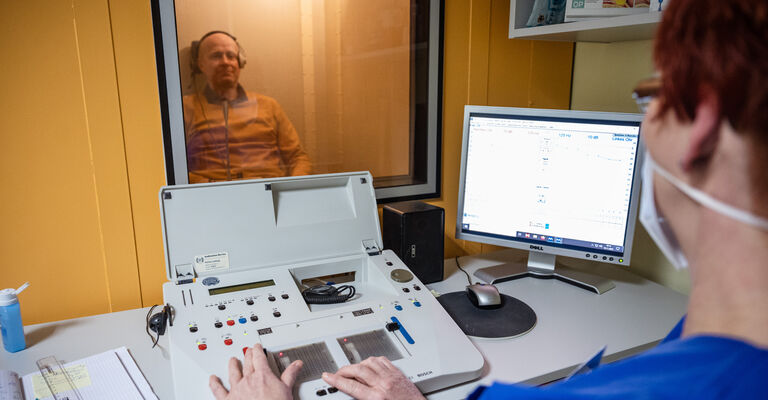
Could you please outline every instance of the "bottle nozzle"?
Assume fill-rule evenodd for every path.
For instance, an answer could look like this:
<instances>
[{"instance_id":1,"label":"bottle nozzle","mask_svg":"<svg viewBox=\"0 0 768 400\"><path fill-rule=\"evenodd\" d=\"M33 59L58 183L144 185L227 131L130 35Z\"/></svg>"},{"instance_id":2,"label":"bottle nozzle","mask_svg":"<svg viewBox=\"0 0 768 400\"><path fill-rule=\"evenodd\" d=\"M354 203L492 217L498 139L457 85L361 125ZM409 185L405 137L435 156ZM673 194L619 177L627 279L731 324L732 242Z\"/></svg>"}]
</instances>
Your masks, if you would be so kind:
<instances>
[{"instance_id":1,"label":"bottle nozzle","mask_svg":"<svg viewBox=\"0 0 768 400\"><path fill-rule=\"evenodd\" d=\"M29 282L25 282L24 284L19 287L19 288L14 291L14 294L17 295L19 294L29 286Z\"/></svg>"}]
</instances>

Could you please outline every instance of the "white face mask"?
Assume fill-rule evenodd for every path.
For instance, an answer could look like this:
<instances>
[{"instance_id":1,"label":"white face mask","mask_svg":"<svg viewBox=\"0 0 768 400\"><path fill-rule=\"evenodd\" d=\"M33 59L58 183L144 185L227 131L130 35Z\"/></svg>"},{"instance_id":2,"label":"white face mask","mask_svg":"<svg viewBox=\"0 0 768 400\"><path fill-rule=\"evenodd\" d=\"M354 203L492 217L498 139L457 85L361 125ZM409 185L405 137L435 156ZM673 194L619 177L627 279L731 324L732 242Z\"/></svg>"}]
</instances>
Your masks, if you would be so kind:
<instances>
[{"instance_id":1,"label":"white face mask","mask_svg":"<svg viewBox=\"0 0 768 400\"><path fill-rule=\"evenodd\" d=\"M654 162L649 153L646 149L642 175L643 183L642 188L639 219L661 251L677 269L688 268L688 262L671 228L664 217L659 214L656 208L654 195L653 180L654 172L658 173L679 190L696 202L703 206L730 218L755 227L762 230L768 231L768 220L722 202L701 191L690 186L677 178Z\"/></svg>"}]
</instances>

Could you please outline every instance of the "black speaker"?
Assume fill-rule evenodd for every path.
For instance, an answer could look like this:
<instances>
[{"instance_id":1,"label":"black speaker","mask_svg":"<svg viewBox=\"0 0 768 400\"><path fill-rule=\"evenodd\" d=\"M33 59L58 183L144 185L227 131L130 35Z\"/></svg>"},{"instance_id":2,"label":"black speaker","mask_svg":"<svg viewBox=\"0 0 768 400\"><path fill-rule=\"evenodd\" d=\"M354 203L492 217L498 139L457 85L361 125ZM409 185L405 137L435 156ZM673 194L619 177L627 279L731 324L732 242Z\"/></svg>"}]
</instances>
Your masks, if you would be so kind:
<instances>
[{"instance_id":1,"label":"black speaker","mask_svg":"<svg viewBox=\"0 0 768 400\"><path fill-rule=\"evenodd\" d=\"M383 248L393 250L418 278L425 284L444 280L444 270L443 266L444 254L444 212L442 208L418 201L411 201L388 204L383 207Z\"/></svg>"}]
</instances>

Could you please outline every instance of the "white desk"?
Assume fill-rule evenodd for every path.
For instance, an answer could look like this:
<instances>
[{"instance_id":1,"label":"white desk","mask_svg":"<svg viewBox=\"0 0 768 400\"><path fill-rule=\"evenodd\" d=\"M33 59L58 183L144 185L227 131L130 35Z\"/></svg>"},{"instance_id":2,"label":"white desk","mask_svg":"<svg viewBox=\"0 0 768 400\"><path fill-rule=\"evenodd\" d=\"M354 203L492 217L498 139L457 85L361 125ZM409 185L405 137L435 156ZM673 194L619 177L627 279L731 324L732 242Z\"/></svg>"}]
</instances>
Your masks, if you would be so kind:
<instances>
[{"instance_id":1,"label":"white desk","mask_svg":"<svg viewBox=\"0 0 768 400\"><path fill-rule=\"evenodd\" d=\"M497 381L541 384L565 377L577 366L606 346L603 362L611 362L651 347L664 338L684 314L687 303L686 296L630 273L623 267L572 259L563 259L563 264L614 280L615 289L599 295L554 279L525 278L496 284L500 291L527 303L537 313L537 324L530 333L514 339L472 339L487 361L481 380L432 394L429 399L453 399L466 397L477 385ZM472 277L474 283L478 280L471 274L479 268L501 264L517 257L520 262L525 261L517 250L505 250L487 254L460 258L461 265ZM458 270L454 260L445 260L446 280L428 286L441 293L458 290L467 284L465 275Z\"/></svg>"},{"instance_id":2,"label":"white desk","mask_svg":"<svg viewBox=\"0 0 768 400\"><path fill-rule=\"evenodd\" d=\"M527 278L497 284L501 292L526 302L538 315L537 325L530 333L515 339L474 339L475 343L486 359L483 377L479 380L431 394L430 399L462 399L479 384L487 384L495 380L538 384L561 378L605 345L607 349L604 360L611 361L636 353L651 346L664 337L685 312L687 298L676 292L638 277L615 266L586 264L576 260L568 260L568 265L578 268L588 265L589 271L614 280L616 288L600 296L559 281ZM166 337L162 337L154 350L145 331L146 308L29 326L25 328L29 348L14 354L0 350L0 369L11 369L22 375L36 370L34 361L53 354L64 363L124 345L128 348L160 400L174 399ZM499 264L520 253L512 249L488 254L460 258L462 265L470 274L478 268ZM441 293L463 290L467 277L457 269L452 258L446 261L446 280L428 286Z\"/></svg>"}]
</instances>

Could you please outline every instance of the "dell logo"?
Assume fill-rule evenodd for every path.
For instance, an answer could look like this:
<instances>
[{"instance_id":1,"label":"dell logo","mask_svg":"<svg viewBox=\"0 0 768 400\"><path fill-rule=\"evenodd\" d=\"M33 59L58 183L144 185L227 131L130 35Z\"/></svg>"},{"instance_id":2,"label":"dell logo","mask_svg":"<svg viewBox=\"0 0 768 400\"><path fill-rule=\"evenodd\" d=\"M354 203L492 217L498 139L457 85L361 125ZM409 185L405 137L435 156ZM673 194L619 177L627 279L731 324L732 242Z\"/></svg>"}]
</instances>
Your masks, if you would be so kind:
<instances>
[{"instance_id":1,"label":"dell logo","mask_svg":"<svg viewBox=\"0 0 768 400\"><path fill-rule=\"evenodd\" d=\"M544 251L544 248L542 246L534 245L530 245L530 249L535 250Z\"/></svg>"}]
</instances>

